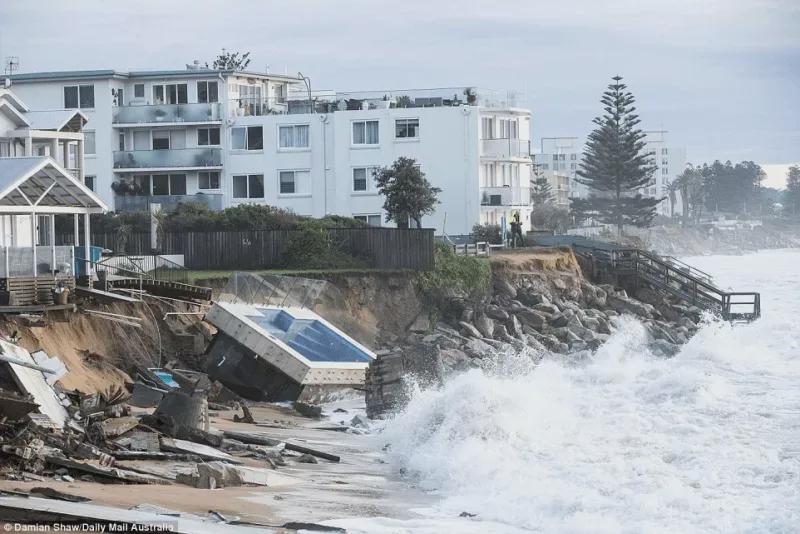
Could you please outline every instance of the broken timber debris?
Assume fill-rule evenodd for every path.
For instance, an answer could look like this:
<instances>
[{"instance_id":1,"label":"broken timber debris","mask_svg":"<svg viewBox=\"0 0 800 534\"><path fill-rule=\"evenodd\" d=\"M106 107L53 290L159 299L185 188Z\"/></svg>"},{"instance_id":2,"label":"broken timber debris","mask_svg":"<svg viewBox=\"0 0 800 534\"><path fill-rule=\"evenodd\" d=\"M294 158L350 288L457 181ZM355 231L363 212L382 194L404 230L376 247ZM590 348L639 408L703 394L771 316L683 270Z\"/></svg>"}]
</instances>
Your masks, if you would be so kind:
<instances>
[{"instance_id":1,"label":"broken timber debris","mask_svg":"<svg viewBox=\"0 0 800 534\"><path fill-rule=\"evenodd\" d=\"M225 430L224 435L225 437L247 443L258 445L275 446L283 443L286 450L312 455L334 462L340 462L339 456L317 450L307 447L261 435L243 432Z\"/></svg>"}]
</instances>

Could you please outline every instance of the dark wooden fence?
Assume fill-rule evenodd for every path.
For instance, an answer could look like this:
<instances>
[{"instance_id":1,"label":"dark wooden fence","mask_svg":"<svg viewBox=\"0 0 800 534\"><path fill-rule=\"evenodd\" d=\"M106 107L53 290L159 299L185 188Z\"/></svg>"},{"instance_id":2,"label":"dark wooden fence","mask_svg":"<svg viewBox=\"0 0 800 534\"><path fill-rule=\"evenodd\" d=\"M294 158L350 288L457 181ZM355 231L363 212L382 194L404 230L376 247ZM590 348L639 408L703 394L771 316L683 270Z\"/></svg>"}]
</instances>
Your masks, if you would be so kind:
<instances>
[{"instance_id":1,"label":"dark wooden fence","mask_svg":"<svg viewBox=\"0 0 800 534\"><path fill-rule=\"evenodd\" d=\"M247 270L277 268L285 265L284 256L293 238L300 230L264 230L260 231L197 232L165 233L158 253L165 254L184 254L184 265L189 269L208 270ZM433 268L434 246L433 229L359 228L338 228L326 230L330 239L337 249L359 260L367 267L385 269L429 270ZM152 253L150 233L124 235L115 234L91 234L92 245L99 246L121 253L141 255ZM74 245L73 234L57 235L56 245Z\"/></svg>"}]
</instances>

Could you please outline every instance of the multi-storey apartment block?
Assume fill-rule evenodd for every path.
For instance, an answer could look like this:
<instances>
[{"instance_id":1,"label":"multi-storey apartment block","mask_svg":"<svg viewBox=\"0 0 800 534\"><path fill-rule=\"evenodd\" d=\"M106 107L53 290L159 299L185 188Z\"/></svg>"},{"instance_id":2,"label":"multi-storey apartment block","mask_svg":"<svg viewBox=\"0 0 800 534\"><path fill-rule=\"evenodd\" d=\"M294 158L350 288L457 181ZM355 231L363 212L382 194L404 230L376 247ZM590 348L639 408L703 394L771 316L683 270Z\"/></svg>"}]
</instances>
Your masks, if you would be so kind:
<instances>
[{"instance_id":1,"label":"multi-storey apartment block","mask_svg":"<svg viewBox=\"0 0 800 534\"><path fill-rule=\"evenodd\" d=\"M542 138L540 152L534 155L534 162L540 172L548 178L555 193L560 184L568 183L569 190L567 198L586 198L589 194L588 187L577 182L576 177L582 155L583 146L578 137L554 137L552 138ZM638 191L645 196L666 199L658 205L658 214L669 216L672 210L669 200L669 185L686 167L686 149L672 146L667 141L667 131L645 131L645 139L646 145L645 150L656 167L651 185ZM676 214L680 209L680 202L675 206Z\"/></svg>"},{"instance_id":2,"label":"multi-storey apartment block","mask_svg":"<svg viewBox=\"0 0 800 534\"><path fill-rule=\"evenodd\" d=\"M200 201L217 210L244 202L269 204L311 216L334 214L353 216L372 224L386 224L382 198L375 189L371 172L403 156L416 159L432 184L443 190L435 213L424 220L425 225L450 234L467 234L475 223L501 223L518 210L525 221L530 216L530 111L517 107L511 96L468 88L337 94L333 92L309 94L301 78L247 72L219 71L190 67L185 70L136 72L88 71L18 74L13 76L14 90L37 107L78 108L86 117L86 183L117 210L146 209L153 203L169 210L180 202Z\"/></svg>"}]
</instances>

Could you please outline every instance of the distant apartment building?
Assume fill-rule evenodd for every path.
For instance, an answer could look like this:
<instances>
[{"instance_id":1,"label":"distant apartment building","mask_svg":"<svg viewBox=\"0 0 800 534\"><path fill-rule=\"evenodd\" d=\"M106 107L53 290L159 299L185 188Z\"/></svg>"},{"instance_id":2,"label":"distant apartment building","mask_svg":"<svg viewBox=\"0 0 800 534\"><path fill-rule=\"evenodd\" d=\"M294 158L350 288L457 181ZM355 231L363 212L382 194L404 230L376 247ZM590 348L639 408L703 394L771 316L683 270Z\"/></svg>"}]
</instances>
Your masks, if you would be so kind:
<instances>
[{"instance_id":1,"label":"distant apartment building","mask_svg":"<svg viewBox=\"0 0 800 534\"><path fill-rule=\"evenodd\" d=\"M583 144L578 137L546 137L541 139L540 151L534 155L534 163L539 171L548 178L555 192L557 184L567 182L564 177L568 178L568 198L585 198L589 196L589 188L576 180L583 149ZM666 199L658 205L658 214L668 216L672 213L669 201L669 184L686 168L686 149L673 146L667 140L667 131L645 131L646 150L656 167L651 185L638 191L645 196ZM680 209L680 203L674 208L677 214Z\"/></svg>"},{"instance_id":2,"label":"distant apartment building","mask_svg":"<svg viewBox=\"0 0 800 534\"><path fill-rule=\"evenodd\" d=\"M670 216L673 209L676 214L681 213L681 203L677 200L675 207L671 206L669 196L669 185L685 170L687 161L685 148L673 146L669 142L667 137L668 131L660 130L656 131L645 131L646 150L656 167L652 183L649 187L641 189L643 196L665 198L658 206L658 214L665 216Z\"/></svg>"},{"instance_id":3,"label":"distant apartment building","mask_svg":"<svg viewBox=\"0 0 800 534\"><path fill-rule=\"evenodd\" d=\"M569 200L574 197L589 196L585 186L578 184L575 180L577 167L581 156L582 147L577 137L546 137L541 139L539 152L533 155L533 160L538 172L547 178L550 184L558 206L569 207Z\"/></svg>"},{"instance_id":4,"label":"distant apartment building","mask_svg":"<svg viewBox=\"0 0 800 534\"><path fill-rule=\"evenodd\" d=\"M530 111L516 106L511 95L467 88L359 93L307 93L302 79L254 72L216 71L189 66L186 70L125 72L109 70L17 74L12 77L15 91L37 107L53 109L76 108L89 119L85 129L86 184L117 210L147 209L153 203L170 210L180 202L200 201L217 210L242 203L268 204L313 217L334 214L352 216L374 225L386 225L380 197L371 178L373 170L404 156L416 159L432 184L443 189L435 214L424 218L424 225L449 234L468 233L474 224L508 220L516 210L527 221L530 214Z\"/></svg>"}]
</instances>

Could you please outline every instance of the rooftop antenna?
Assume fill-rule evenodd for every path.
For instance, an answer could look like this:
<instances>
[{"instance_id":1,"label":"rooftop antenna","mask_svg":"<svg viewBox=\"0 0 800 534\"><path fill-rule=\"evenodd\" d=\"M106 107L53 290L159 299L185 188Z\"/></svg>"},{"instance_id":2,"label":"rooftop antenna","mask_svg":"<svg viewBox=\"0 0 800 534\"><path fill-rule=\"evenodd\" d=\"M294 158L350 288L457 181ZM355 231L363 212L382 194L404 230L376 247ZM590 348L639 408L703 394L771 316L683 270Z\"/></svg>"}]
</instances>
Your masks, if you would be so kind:
<instances>
[{"instance_id":1,"label":"rooftop antenna","mask_svg":"<svg viewBox=\"0 0 800 534\"><path fill-rule=\"evenodd\" d=\"M19 70L20 64L18 56L6 56L4 63L4 73L6 76L10 76L14 74L14 72Z\"/></svg>"}]
</instances>

